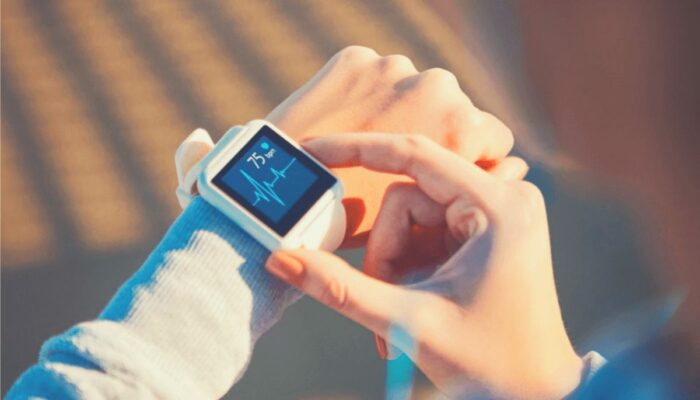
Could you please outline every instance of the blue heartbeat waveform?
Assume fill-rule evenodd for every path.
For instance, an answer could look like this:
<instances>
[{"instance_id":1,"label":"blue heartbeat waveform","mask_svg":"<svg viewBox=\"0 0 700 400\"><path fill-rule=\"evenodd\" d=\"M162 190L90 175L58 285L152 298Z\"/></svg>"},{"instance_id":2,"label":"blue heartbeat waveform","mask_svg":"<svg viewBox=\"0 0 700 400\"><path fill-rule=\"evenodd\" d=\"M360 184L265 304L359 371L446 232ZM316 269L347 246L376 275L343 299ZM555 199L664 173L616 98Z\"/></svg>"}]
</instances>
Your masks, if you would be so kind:
<instances>
[{"instance_id":1,"label":"blue heartbeat waveform","mask_svg":"<svg viewBox=\"0 0 700 400\"><path fill-rule=\"evenodd\" d=\"M264 200L270 202L271 198L283 206L286 205L273 189L277 181L281 178L286 178L286 172L297 159L292 159L283 169L279 170L273 168L269 168L275 178L270 182L263 181L262 184L241 169L240 171L246 179L253 187L255 191L255 200L252 206L256 206L260 200Z\"/></svg>"}]
</instances>

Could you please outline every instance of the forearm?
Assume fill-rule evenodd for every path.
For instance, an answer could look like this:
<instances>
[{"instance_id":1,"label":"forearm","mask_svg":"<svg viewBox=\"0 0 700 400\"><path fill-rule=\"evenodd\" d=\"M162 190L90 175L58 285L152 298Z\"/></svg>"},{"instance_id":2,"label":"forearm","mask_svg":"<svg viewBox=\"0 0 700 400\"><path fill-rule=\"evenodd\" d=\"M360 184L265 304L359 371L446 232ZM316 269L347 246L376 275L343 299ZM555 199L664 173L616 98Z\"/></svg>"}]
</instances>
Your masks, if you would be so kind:
<instances>
[{"instance_id":1,"label":"forearm","mask_svg":"<svg viewBox=\"0 0 700 400\"><path fill-rule=\"evenodd\" d=\"M123 285L97 320L79 324L67 332L48 341L43 346L38 364L24 374L9 394L8 398L35 395L52 396L51 390L58 390L59 394L85 396L98 393L116 395L140 394L160 398L219 398L240 378L248 363L255 340L279 319L285 307L300 297L297 292L268 274L263 267L269 252L202 199L196 199L172 226L162 241L134 276Z\"/></svg>"}]
</instances>

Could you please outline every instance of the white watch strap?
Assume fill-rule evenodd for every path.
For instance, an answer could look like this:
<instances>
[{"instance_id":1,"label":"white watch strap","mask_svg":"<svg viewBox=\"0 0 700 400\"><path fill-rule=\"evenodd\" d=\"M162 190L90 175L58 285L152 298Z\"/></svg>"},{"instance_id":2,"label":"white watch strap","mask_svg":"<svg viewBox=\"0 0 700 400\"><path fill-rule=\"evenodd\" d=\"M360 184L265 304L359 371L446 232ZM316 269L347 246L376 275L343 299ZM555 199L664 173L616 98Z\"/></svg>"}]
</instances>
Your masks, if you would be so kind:
<instances>
[{"instance_id":1,"label":"white watch strap","mask_svg":"<svg viewBox=\"0 0 700 400\"><path fill-rule=\"evenodd\" d=\"M343 205L341 199L337 199L331 203L302 234L303 239L302 247L313 249L321 249L332 252L338 249L345 237L346 229L346 213Z\"/></svg>"},{"instance_id":2,"label":"white watch strap","mask_svg":"<svg viewBox=\"0 0 700 400\"><path fill-rule=\"evenodd\" d=\"M201 128L197 128L181 143L176 152L175 157L176 170L179 184L176 190L176 195L179 203L183 210L187 207L196 193L196 181L198 176L201 171L201 161L211 149L215 145L207 131Z\"/></svg>"},{"instance_id":3,"label":"white watch strap","mask_svg":"<svg viewBox=\"0 0 700 400\"><path fill-rule=\"evenodd\" d=\"M175 161L179 184L176 190L176 196L182 209L186 208L192 200L198 194L197 185L197 181L202 169L202 162L205 157L214 146L213 140L207 131L201 128L197 128L181 143L176 152ZM236 126L227 132L227 135L235 135L241 130L242 126Z\"/></svg>"}]
</instances>

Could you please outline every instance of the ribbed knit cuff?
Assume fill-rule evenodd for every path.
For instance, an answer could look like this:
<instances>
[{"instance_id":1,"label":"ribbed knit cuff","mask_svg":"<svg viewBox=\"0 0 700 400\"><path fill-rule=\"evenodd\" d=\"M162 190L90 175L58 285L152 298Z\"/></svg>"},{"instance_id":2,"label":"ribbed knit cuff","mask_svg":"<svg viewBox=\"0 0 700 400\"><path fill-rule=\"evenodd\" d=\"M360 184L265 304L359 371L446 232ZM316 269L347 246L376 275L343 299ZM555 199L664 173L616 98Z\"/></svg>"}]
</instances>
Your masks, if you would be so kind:
<instances>
[{"instance_id":1,"label":"ribbed knit cuff","mask_svg":"<svg viewBox=\"0 0 700 400\"><path fill-rule=\"evenodd\" d=\"M219 274L236 276L247 286L242 290L253 295L251 322L253 338L256 339L276 321L287 306L302 296L298 291L269 274L263 267L270 252L228 218L201 198L196 198L170 228L162 241L152 253L141 268L120 290L103 312L100 318L115 320L127 319L132 320L144 312L137 292L146 291L163 299L186 293L197 284L199 290L221 290L226 299L221 305L220 312L226 312L225 303L236 302L235 287L220 287ZM157 283L160 275L177 276L180 270L190 272L195 275L186 280L182 275L176 285L165 287ZM207 302L214 301L215 296L208 296ZM178 260L185 255L187 260Z\"/></svg>"}]
</instances>

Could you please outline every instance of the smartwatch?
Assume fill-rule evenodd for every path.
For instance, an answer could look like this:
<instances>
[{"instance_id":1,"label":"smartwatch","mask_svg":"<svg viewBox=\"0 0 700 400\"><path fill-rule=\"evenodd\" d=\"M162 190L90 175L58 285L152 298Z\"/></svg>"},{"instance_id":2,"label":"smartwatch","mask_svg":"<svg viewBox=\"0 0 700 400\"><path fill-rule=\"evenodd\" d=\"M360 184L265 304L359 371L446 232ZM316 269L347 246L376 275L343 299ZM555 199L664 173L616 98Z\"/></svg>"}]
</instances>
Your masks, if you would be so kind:
<instances>
[{"instance_id":1,"label":"smartwatch","mask_svg":"<svg viewBox=\"0 0 700 400\"><path fill-rule=\"evenodd\" d=\"M305 248L333 251L338 248L344 237L346 226L346 217L342 203L343 191L342 184L334 174L274 125L264 120L254 120L245 125L231 128L197 166L197 190L203 199L219 210L269 250Z\"/></svg>"}]
</instances>

